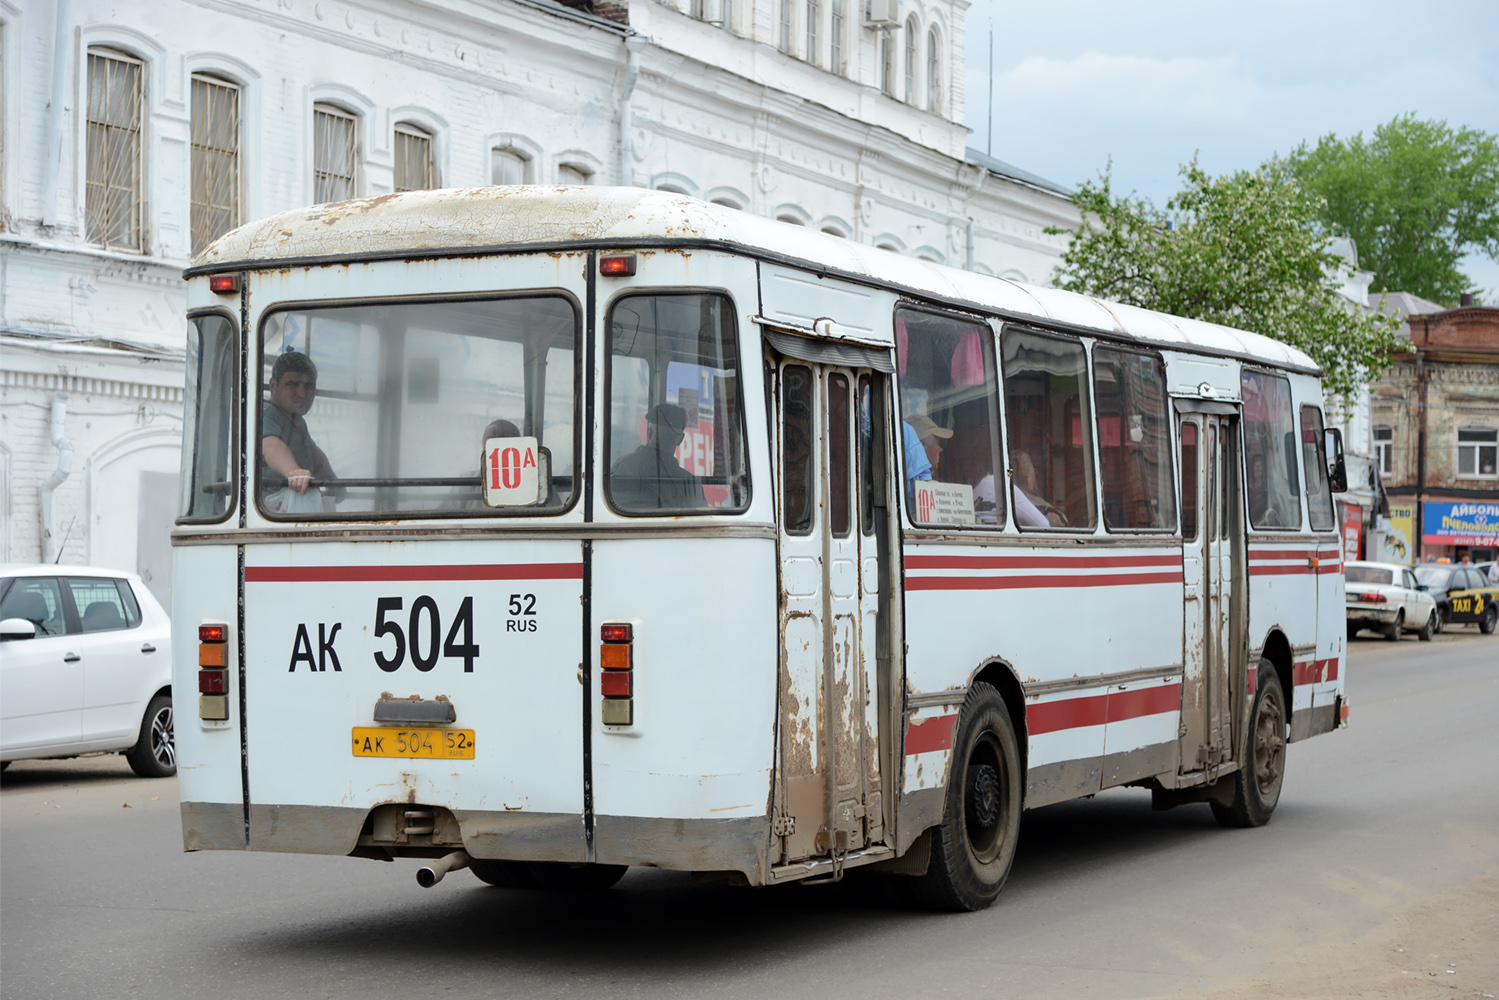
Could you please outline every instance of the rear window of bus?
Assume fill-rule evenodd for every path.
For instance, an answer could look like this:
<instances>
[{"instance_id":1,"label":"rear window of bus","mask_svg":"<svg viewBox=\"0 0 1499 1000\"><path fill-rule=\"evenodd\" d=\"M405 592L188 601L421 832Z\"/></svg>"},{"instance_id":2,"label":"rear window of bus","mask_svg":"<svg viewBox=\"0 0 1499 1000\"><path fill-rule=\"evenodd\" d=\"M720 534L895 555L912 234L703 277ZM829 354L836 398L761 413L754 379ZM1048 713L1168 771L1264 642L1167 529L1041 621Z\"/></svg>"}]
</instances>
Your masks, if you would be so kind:
<instances>
[{"instance_id":1,"label":"rear window of bus","mask_svg":"<svg viewBox=\"0 0 1499 1000\"><path fill-rule=\"evenodd\" d=\"M271 313L261 327L261 376L254 425L256 498L263 514L279 520L556 515L570 506L577 491L576 456L579 319L572 300L551 294L439 302L396 302L299 308ZM484 460L486 440L530 440L550 477L539 484L533 503L501 507L486 503Z\"/></svg>"}]
</instances>

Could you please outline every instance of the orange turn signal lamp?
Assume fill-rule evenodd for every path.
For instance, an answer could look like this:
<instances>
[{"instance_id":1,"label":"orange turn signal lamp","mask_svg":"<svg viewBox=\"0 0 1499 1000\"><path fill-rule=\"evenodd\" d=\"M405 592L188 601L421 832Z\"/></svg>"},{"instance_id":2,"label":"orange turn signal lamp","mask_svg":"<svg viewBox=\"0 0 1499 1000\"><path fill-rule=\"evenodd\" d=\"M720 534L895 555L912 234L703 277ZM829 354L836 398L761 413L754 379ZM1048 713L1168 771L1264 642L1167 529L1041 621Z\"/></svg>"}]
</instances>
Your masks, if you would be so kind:
<instances>
[{"instance_id":1,"label":"orange turn signal lamp","mask_svg":"<svg viewBox=\"0 0 1499 1000\"><path fill-rule=\"evenodd\" d=\"M235 294L239 293L241 286L240 274L218 274L209 277L209 290L218 294Z\"/></svg>"},{"instance_id":2,"label":"orange turn signal lamp","mask_svg":"<svg viewBox=\"0 0 1499 1000\"><path fill-rule=\"evenodd\" d=\"M218 623L199 625L199 708L200 718L206 721L228 721L228 662L227 625Z\"/></svg>"},{"instance_id":3,"label":"orange turn signal lamp","mask_svg":"<svg viewBox=\"0 0 1499 1000\"><path fill-rule=\"evenodd\" d=\"M601 275L608 276L634 276L636 272L636 257L633 254L601 257L599 261L599 270Z\"/></svg>"}]
</instances>

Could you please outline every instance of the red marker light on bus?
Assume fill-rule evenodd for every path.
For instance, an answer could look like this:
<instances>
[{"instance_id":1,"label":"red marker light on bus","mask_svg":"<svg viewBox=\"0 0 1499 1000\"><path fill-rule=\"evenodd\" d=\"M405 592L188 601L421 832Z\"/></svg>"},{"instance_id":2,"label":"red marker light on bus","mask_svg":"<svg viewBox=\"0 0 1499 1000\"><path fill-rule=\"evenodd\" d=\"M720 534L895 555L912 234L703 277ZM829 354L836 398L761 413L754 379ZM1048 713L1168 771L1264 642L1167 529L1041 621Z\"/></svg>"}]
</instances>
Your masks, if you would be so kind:
<instances>
[{"instance_id":1,"label":"red marker light on bus","mask_svg":"<svg viewBox=\"0 0 1499 1000\"><path fill-rule=\"evenodd\" d=\"M606 643L627 643L633 641L633 628L631 623L606 623L601 626L601 640Z\"/></svg>"},{"instance_id":2,"label":"red marker light on bus","mask_svg":"<svg viewBox=\"0 0 1499 1000\"><path fill-rule=\"evenodd\" d=\"M608 276L634 276L636 272L636 259L634 255L623 255L619 256L609 256L600 258L599 266L600 274Z\"/></svg>"},{"instance_id":3,"label":"red marker light on bus","mask_svg":"<svg viewBox=\"0 0 1499 1000\"><path fill-rule=\"evenodd\" d=\"M212 292L220 294L237 294L240 290L240 276L236 274L222 274L209 276L209 287Z\"/></svg>"},{"instance_id":4,"label":"red marker light on bus","mask_svg":"<svg viewBox=\"0 0 1499 1000\"><path fill-rule=\"evenodd\" d=\"M227 693L227 672L223 670L204 669L199 671L199 694L213 694L222 695Z\"/></svg>"},{"instance_id":5,"label":"red marker light on bus","mask_svg":"<svg viewBox=\"0 0 1499 1000\"><path fill-rule=\"evenodd\" d=\"M227 626L222 624L206 624L199 626L199 642L204 643L223 643L227 641Z\"/></svg>"}]
</instances>

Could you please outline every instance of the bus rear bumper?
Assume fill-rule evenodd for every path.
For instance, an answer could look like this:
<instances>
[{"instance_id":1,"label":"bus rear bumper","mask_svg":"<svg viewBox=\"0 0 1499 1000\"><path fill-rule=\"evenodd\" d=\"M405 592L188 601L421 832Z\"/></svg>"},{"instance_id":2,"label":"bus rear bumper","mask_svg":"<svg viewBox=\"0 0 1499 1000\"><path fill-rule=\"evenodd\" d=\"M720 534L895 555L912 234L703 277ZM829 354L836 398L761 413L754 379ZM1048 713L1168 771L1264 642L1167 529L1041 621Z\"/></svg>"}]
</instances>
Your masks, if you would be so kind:
<instances>
[{"instance_id":1,"label":"bus rear bumper","mask_svg":"<svg viewBox=\"0 0 1499 1000\"><path fill-rule=\"evenodd\" d=\"M184 850L237 850L386 858L401 856L438 857L460 848L479 859L583 863L587 852L581 815L518 811L452 810L391 802L371 809L330 806L251 804L247 839L244 807L238 803L183 802L181 806ZM740 872L752 885L769 882L769 819L764 816L717 819L598 816L595 823L595 860L600 863L649 866L695 872ZM406 833L431 826L431 833Z\"/></svg>"}]
</instances>

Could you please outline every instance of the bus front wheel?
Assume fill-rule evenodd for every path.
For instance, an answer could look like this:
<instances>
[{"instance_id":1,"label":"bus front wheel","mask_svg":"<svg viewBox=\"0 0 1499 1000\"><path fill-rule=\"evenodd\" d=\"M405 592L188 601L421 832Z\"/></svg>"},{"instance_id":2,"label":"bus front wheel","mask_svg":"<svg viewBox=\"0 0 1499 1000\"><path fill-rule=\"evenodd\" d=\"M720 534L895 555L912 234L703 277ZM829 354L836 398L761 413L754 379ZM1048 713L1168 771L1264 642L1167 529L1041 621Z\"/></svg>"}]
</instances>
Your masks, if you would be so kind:
<instances>
[{"instance_id":1,"label":"bus front wheel","mask_svg":"<svg viewBox=\"0 0 1499 1000\"><path fill-rule=\"evenodd\" d=\"M913 883L917 900L934 910L973 911L987 907L997 897L1011 869L1018 833L1022 803L1022 776L1018 745L1009 713L996 688L979 681L971 689L957 723L942 824L931 831L931 853L927 872Z\"/></svg>"},{"instance_id":2,"label":"bus front wheel","mask_svg":"<svg viewBox=\"0 0 1499 1000\"><path fill-rule=\"evenodd\" d=\"M1273 664L1262 657L1257 671L1258 683L1241 767L1231 777L1233 795L1229 806L1214 800L1211 805L1214 816L1221 825L1228 827L1255 827L1267 823L1277 804L1283 782L1286 757L1286 713L1283 689Z\"/></svg>"}]
</instances>

